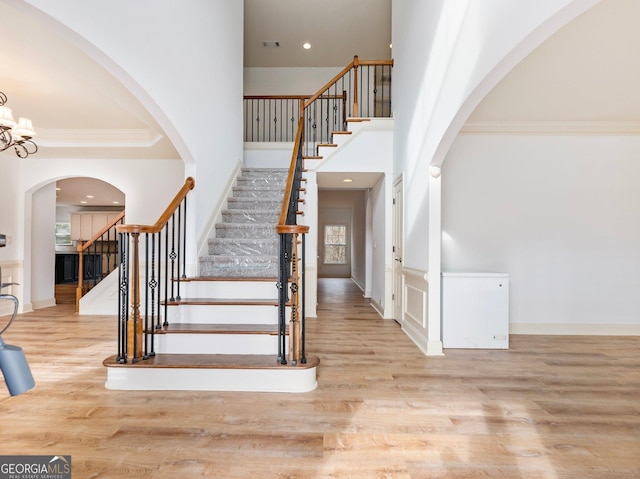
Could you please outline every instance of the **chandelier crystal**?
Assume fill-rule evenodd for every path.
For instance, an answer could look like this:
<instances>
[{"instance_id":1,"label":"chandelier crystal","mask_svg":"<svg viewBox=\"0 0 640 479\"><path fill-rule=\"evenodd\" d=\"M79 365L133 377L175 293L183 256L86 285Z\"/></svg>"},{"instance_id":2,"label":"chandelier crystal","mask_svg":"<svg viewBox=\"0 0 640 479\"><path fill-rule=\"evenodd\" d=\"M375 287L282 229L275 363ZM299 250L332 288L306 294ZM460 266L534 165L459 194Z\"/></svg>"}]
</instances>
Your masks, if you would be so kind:
<instances>
[{"instance_id":1,"label":"chandelier crystal","mask_svg":"<svg viewBox=\"0 0 640 479\"><path fill-rule=\"evenodd\" d=\"M31 140L36 133L33 127L31 120L27 118L20 117L17 122L14 120L12 110L5 106L7 99L6 95L0 91L0 151L4 151L13 146L18 157L24 158L38 151L38 146Z\"/></svg>"}]
</instances>

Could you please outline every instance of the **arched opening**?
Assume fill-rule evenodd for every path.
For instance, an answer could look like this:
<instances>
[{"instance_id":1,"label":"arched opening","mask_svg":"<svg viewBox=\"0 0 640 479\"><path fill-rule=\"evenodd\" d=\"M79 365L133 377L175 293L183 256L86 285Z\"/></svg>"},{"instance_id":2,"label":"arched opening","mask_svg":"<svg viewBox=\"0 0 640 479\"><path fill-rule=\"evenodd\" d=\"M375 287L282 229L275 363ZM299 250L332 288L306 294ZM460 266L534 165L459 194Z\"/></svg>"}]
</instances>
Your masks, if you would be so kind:
<instances>
[{"instance_id":1,"label":"arched opening","mask_svg":"<svg viewBox=\"0 0 640 479\"><path fill-rule=\"evenodd\" d=\"M112 218L122 212L125 206L125 196L123 192L111 184L95 178L83 177L71 177L51 182L35 191L31 197L31 267L31 302L34 309L59 304L75 304L78 279L81 273L85 280L94 280L103 273L102 258L94 258L94 262L84 262L81 272L78 250L78 244L89 239L108 223ZM116 240L115 235L110 241ZM109 253L114 248L108 248Z\"/></svg>"}]
</instances>

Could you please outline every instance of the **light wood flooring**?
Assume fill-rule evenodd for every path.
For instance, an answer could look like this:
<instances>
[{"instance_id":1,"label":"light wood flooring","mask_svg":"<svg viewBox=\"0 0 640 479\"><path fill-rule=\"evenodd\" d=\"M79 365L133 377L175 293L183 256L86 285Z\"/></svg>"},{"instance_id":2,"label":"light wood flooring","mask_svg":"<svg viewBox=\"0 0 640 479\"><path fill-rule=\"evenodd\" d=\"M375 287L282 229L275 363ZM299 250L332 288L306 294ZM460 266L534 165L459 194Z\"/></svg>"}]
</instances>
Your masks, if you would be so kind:
<instances>
[{"instance_id":1,"label":"light wood flooring","mask_svg":"<svg viewBox=\"0 0 640 479\"><path fill-rule=\"evenodd\" d=\"M317 390L305 394L106 391L103 360L115 352L115 318L75 315L72 306L60 306L22 315L4 335L5 342L20 345L26 352L37 383L35 390L13 398L0 386L0 454L72 455L73 478L441 478L640 478L640 337L572 337L512 336L509 351L447 350L445 357L425 357L393 321L380 319L356 287L348 280L323 279L320 283L318 317L307 320L307 351L320 357Z\"/></svg>"}]
</instances>

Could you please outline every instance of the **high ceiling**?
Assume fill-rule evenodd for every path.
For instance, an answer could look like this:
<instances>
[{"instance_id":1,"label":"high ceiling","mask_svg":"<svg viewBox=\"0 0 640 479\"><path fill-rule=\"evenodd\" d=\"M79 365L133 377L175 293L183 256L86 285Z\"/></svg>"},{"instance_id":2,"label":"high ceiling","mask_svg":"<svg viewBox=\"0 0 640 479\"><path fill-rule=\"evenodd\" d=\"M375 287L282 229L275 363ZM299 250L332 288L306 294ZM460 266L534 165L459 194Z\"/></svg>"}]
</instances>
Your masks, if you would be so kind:
<instances>
[{"instance_id":1,"label":"high ceiling","mask_svg":"<svg viewBox=\"0 0 640 479\"><path fill-rule=\"evenodd\" d=\"M155 120L134 96L98 64L55 32L10 3L0 0L0 64L12 67L0 69L0 88L8 97L7 106L13 109L14 117L26 116L32 119L37 132L36 139L41 157L70 159L79 158L174 159L180 157ZM391 24L391 0L327 0L320 2L309 0L245 0L245 65L265 67L280 66L344 66L352 60L354 52L364 59L390 58ZM80 205L87 195L93 195L89 205L110 205L119 192L91 179L64 180L57 186L64 187L59 196L61 204ZM262 41L279 41L281 46L274 49L262 47ZM304 42L312 43L312 48L308 50L301 48Z\"/></svg>"},{"instance_id":2,"label":"high ceiling","mask_svg":"<svg viewBox=\"0 0 640 479\"><path fill-rule=\"evenodd\" d=\"M0 90L7 94L14 116L30 116L38 133L37 140L42 158L178 158L177 152L155 120L134 96L99 65L61 37L15 7L17 1L0 0L0 64L10 66L0 69ZM472 116L472 121L640 121L640 96L635 93L640 80L640 68L634 60L640 47L640 35L636 20L640 17L640 2L636 0L604 0L562 29L528 57L491 92ZM364 59L391 58L391 0L245 0L245 65L249 67L344 66L357 54ZM263 47L262 41L281 43L277 48ZM301 48L303 42L311 42L311 50ZM77 199L90 193L83 191Z\"/></svg>"},{"instance_id":3,"label":"high ceiling","mask_svg":"<svg viewBox=\"0 0 640 479\"><path fill-rule=\"evenodd\" d=\"M244 0L245 12L244 37L244 67L342 67L348 64L356 53L361 59L376 60L391 58L391 0ZM279 47L263 47L263 42L279 42ZM312 47L306 51L303 47L303 43L309 43Z\"/></svg>"}]
</instances>

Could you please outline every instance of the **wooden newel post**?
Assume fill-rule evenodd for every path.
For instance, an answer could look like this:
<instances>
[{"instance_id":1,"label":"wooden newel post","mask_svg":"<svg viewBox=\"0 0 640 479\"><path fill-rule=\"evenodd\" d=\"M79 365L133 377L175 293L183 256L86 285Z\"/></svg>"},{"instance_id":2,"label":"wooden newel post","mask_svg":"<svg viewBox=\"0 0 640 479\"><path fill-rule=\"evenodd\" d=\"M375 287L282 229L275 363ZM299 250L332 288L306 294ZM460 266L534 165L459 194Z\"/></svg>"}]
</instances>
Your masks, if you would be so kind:
<instances>
[{"instance_id":1,"label":"wooden newel post","mask_svg":"<svg viewBox=\"0 0 640 479\"><path fill-rule=\"evenodd\" d=\"M143 340L142 321L140 317L140 272L139 249L139 232L131 233L133 247L132 252L131 291L131 314L128 320L127 327L127 357L131 358L132 362L137 362L138 359L142 358L142 346Z\"/></svg>"},{"instance_id":2,"label":"wooden newel post","mask_svg":"<svg viewBox=\"0 0 640 479\"><path fill-rule=\"evenodd\" d=\"M290 355L291 366L296 366L300 360L301 342L300 328L299 293L299 279L298 256L298 233L292 234L291 265L291 318L289 327Z\"/></svg>"},{"instance_id":3,"label":"wooden newel post","mask_svg":"<svg viewBox=\"0 0 640 479\"><path fill-rule=\"evenodd\" d=\"M84 264L84 258L83 249L84 241L80 240L77 245L78 257L79 261L78 266L78 282L76 290L76 312L79 312L79 303L81 299L84 294L83 288Z\"/></svg>"},{"instance_id":4,"label":"wooden newel post","mask_svg":"<svg viewBox=\"0 0 640 479\"><path fill-rule=\"evenodd\" d=\"M353 62L354 72L354 84L353 113L352 117L359 117L358 89L358 77L359 59L357 55L356 55Z\"/></svg>"}]
</instances>

